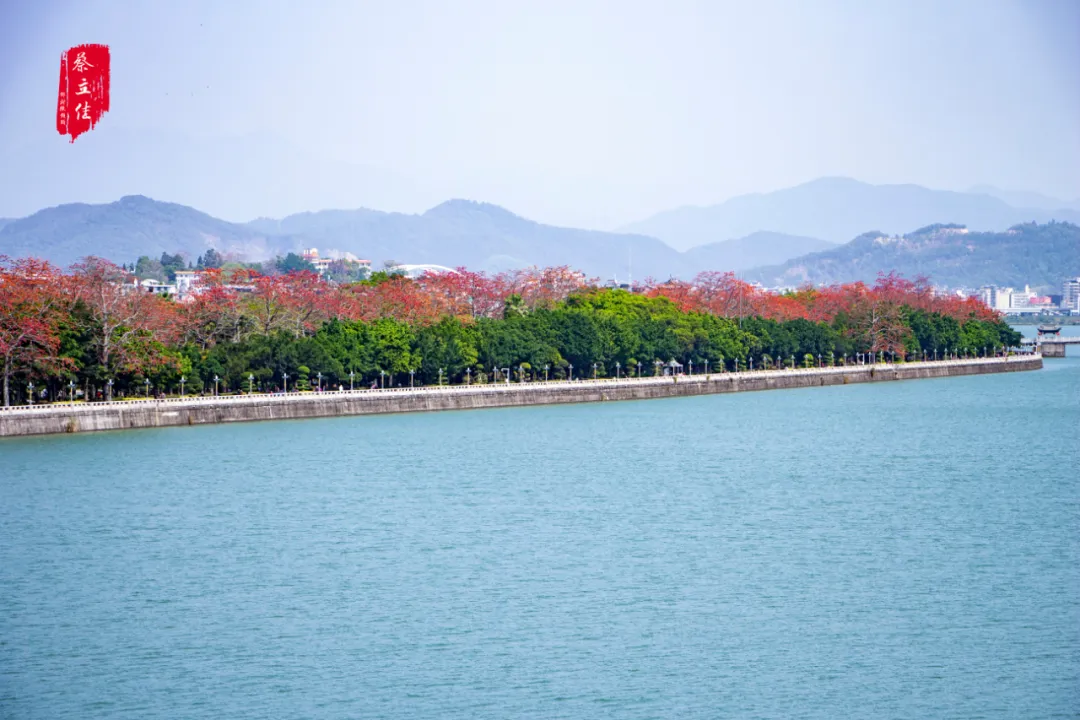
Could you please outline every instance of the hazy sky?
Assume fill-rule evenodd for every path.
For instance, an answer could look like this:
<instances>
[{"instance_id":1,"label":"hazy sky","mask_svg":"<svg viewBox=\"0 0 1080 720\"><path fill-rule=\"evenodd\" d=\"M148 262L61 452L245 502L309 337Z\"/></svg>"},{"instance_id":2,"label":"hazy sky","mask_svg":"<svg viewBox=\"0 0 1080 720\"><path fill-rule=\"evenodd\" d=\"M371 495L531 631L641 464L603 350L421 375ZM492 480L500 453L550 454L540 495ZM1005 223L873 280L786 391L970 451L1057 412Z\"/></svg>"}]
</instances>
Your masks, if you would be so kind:
<instances>
[{"instance_id":1,"label":"hazy sky","mask_svg":"<svg viewBox=\"0 0 1080 720\"><path fill-rule=\"evenodd\" d=\"M135 193L181 202L233 221L336 206L418 211L452 196L493 202L540 221L608 229L674 206L715 203L741 193L772 190L829 174L877 183L909 182L955 190L982 183L1080 198L1080 3L1069 0L700 2L460 0L456 1L183 2L0 2L0 216L19 216L62 201L104 202ZM70 144L53 129L60 52L85 42L106 43L112 50L112 108L96 129Z\"/></svg>"}]
</instances>

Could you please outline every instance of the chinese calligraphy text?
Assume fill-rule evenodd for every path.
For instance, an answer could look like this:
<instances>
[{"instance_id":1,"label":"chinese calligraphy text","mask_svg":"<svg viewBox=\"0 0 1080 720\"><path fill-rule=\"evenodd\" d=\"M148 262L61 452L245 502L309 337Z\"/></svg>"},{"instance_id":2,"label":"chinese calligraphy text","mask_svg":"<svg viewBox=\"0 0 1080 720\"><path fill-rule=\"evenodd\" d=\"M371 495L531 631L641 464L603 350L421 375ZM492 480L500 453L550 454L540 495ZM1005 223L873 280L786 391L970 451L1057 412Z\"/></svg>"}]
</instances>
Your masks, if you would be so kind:
<instances>
[{"instance_id":1,"label":"chinese calligraphy text","mask_svg":"<svg viewBox=\"0 0 1080 720\"><path fill-rule=\"evenodd\" d=\"M69 136L72 143L81 134L93 128L109 108L110 53L107 45L93 44L83 44L62 52L57 106L56 127L59 134Z\"/></svg>"}]
</instances>

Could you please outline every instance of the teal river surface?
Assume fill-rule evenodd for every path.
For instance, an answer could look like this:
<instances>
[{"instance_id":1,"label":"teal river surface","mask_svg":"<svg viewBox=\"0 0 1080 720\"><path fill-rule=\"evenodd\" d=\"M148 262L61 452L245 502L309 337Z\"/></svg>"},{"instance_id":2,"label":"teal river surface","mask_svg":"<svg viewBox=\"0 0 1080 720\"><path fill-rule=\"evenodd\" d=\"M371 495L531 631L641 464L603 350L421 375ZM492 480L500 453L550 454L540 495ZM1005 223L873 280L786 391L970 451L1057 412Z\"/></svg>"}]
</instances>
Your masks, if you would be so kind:
<instances>
[{"instance_id":1,"label":"teal river surface","mask_svg":"<svg viewBox=\"0 0 1080 720\"><path fill-rule=\"evenodd\" d=\"M0 718L1038 718L1079 716L1080 695L1080 347L1040 372L637 402L193 427L0 441Z\"/></svg>"}]
</instances>

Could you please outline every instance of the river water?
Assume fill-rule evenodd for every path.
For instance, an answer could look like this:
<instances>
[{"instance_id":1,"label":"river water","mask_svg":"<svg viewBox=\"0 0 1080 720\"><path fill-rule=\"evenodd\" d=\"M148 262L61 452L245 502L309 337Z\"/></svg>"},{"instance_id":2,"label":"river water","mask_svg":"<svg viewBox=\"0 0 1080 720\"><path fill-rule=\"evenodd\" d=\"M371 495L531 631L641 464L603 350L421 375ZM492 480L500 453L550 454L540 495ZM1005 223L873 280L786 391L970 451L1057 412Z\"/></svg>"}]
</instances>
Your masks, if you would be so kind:
<instances>
[{"instance_id":1,"label":"river water","mask_svg":"<svg viewBox=\"0 0 1080 720\"><path fill-rule=\"evenodd\" d=\"M25 718L1075 718L1080 702L1080 359L1074 349L1039 372L636 402L231 425L0 440L0 717Z\"/></svg>"}]
</instances>

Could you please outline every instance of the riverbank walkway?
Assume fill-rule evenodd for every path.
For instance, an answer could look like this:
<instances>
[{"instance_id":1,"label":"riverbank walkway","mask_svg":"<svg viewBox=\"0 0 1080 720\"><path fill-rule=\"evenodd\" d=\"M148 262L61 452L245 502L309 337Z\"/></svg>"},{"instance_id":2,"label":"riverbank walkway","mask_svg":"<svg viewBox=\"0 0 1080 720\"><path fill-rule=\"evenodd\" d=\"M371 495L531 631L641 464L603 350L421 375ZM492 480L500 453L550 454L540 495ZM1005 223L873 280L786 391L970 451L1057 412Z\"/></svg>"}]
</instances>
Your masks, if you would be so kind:
<instances>
[{"instance_id":1,"label":"riverbank walkway","mask_svg":"<svg viewBox=\"0 0 1080 720\"><path fill-rule=\"evenodd\" d=\"M293 392L257 393L234 395L133 398L120 400L87 402L81 401L0 407L0 414L6 417L32 415L59 411L66 414L101 411L108 408L131 409L150 406L155 408L225 406L272 402L295 403L299 401L323 402L356 398L385 398L406 394L410 396L428 396L437 395L569 391L627 388L655 385L697 385L720 381L741 382L765 377L778 379L836 375L900 368L945 368L960 365L977 366L1026 361L1038 358L1038 353L1002 357L935 360L902 363L886 362L805 368L762 369L702 374L565 380L507 381L478 384Z\"/></svg>"}]
</instances>

